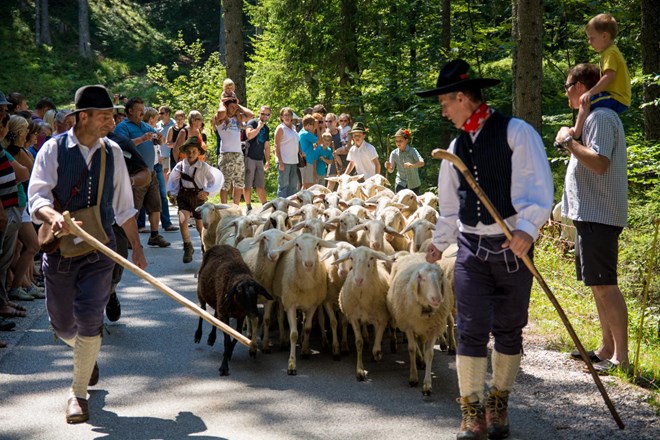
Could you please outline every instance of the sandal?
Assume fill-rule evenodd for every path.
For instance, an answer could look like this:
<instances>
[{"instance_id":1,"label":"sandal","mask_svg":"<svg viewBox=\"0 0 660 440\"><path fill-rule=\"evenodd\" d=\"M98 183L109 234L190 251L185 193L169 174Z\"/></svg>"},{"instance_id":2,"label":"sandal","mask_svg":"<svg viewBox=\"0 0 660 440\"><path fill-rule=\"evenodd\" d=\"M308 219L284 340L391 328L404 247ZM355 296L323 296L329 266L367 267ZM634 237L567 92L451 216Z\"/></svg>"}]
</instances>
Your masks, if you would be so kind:
<instances>
[{"instance_id":1,"label":"sandal","mask_svg":"<svg viewBox=\"0 0 660 440\"><path fill-rule=\"evenodd\" d=\"M9 301L8 304L11 307L17 310L22 311L27 311L27 309L23 306L15 302Z\"/></svg>"},{"instance_id":2,"label":"sandal","mask_svg":"<svg viewBox=\"0 0 660 440\"><path fill-rule=\"evenodd\" d=\"M9 305L5 305L5 306L0 307L0 316L7 318L27 317L26 316L26 312L21 310L19 310Z\"/></svg>"}]
</instances>

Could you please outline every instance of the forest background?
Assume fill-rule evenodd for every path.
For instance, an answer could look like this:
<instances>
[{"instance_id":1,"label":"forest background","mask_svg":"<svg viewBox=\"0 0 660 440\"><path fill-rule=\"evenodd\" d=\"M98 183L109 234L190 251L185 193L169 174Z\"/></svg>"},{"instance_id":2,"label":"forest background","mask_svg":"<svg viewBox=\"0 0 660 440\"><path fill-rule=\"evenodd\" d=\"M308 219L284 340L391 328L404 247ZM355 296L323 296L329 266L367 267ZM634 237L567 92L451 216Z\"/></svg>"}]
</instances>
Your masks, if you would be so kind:
<instances>
[{"instance_id":1,"label":"forest background","mask_svg":"<svg viewBox=\"0 0 660 440\"><path fill-rule=\"evenodd\" d=\"M428 163L421 171L423 189L435 191L439 163L429 157L433 148L446 147L456 130L441 117L438 101L418 99L413 91L434 87L438 71L449 58L466 58L478 75L502 79L500 86L488 90L487 100L502 112L517 115L534 125L542 135L554 175L556 200L560 200L567 159L551 146L557 129L574 121L563 90L568 68L580 62L598 62L598 55L587 45L584 27L589 18L604 11L613 14L620 25L616 43L626 58L633 80L633 101L629 111L622 115L628 141L630 222L622 237L620 257L620 283L630 310L631 356L638 361L640 372L632 380L657 391L660 383L660 270L653 249L654 224L660 215L660 4L657 0L324 0L5 0L0 28L0 89L7 93L18 91L26 96L31 107L43 96L51 97L59 107L71 107L75 90L83 84L104 83L113 93L142 97L152 105L168 104L173 110L201 110L208 126L218 103L223 79L228 76L235 80L241 102L256 111L263 103L272 107L271 132L275 129L279 108L289 106L300 115L303 109L320 102L333 113L347 112L370 128L368 139L377 149L383 162L394 143L387 137L403 126L413 132L412 142ZM538 242L537 263L589 349L598 345L598 319L588 289L573 280L572 251L561 245L550 227ZM531 319L533 328L546 336L548 346L566 351L572 344L551 306L539 290L532 297ZM271 172L267 187L270 196L276 190L276 176ZM637 341L642 345L640 357L635 355Z\"/></svg>"}]
</instances>

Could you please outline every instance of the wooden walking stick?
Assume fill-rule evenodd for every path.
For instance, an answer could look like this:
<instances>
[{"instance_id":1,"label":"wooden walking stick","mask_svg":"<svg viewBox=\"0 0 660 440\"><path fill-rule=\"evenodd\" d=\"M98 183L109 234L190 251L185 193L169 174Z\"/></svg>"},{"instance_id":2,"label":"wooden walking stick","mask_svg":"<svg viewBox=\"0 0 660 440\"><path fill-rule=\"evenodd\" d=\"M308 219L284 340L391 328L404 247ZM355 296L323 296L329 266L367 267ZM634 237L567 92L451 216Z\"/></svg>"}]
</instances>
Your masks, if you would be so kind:
<instances>
[{"instance_id":1,"label":"wooden walking stick","mask_svg":"<svg viewBox=\"0 0 660 440\"><path fill-rule=\"evenodd\" d=\"M390 153L390 136L388 133L386 141L386 161L388 161L389 163ZM385 172L386 170L386 175L384 176L388 177L389 173L389 171L386 167ZM382 149L382 144L381 147Z\"/></svg>"},{"instance_id":2,"label":"wooden walking stick","mask_svg":"<svg viewBox=\"0 0 660 440\"><path fill-rule=\"evenodd\" d=\"M523 255L522 260L533 275L554 306L592 376L609 410L620 429L624 429L625 426L613 405L608 395L583 346L560 304L545 282L543 278L528 255ZM463 175L474 192L503 231L505 236L510 240L513 238L513 234L496 209L488 197L483 191L471 174L469 170L459 157L445 150L439 149L434 149L431 156L436 159L445 159L452 163Z\"/></svg>"},{"instance_id":3,"label":"wooden walking stick","mask_svg":"<svg viewBox=\"0 0 660 440\"><path fill-rule=\"evenodd\" d=\"M250 340L246 337L198 306L163 283L131 262L125 259L111 249L107 247L85 231L72 220L68 211L63 212L64 220L68 226L70 233L77 236L85 241L97 250L101 252L139 277L145 280L158 289L208 322L234 338L247 347L250 347Z\"/></svg>"}]
</instances>

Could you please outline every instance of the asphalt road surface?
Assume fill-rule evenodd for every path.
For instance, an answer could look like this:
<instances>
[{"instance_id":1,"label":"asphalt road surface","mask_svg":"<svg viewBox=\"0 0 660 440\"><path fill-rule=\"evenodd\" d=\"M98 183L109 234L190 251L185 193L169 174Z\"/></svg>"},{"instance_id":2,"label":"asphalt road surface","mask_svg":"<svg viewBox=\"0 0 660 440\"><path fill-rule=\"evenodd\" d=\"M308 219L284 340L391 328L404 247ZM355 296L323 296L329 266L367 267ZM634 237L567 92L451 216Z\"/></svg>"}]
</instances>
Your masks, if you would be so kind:
<instances>
[{"instance_id":1,"label":"asphalt road surface","mask_svg":"<svg viewBox=\"0 0 660 440\"><path fill-rule=\"evenodd\" d=\"M89 390L90 418L88 423L67 426L64 415L67 393L71 381L72 353L64 344L54 339L42 301L27 303L30 317L16 320L18 327L14 332L0 332L0 337L11 345L0 352L0 439L216 439L454 439L460 418L454 357L437 350L433 362L433 395L424 399L420 389L408 386L408 357L405 345L400 343L398 353L392 355L385 343L383 360L377 363L370 360L370 352L364 354L369 380L359 383L355 377L355 353L333 362L331 354L320 352L320 338L312 339L312 348L316 350L309 360L298 359L298 376L286 375L288 352L275 351L267 356L259 352L256 360L249 357L247 348L238 344L230 365L230 376L218 376L223 344L221 334L213 348L205 344L211 325L206 323L201 345L192 343L198 319L191 312L127 271L119 290L123 316L117 323L108 323L98 361L101 373L99 384ZM182 244L179 233L164 234L172 243L171 248L145 248L150 273L196 303L196 273L201 261L199 242L193 231L196 240L193 264L181 264ZM515 392L510 401L511 439L551 439L565 436L547 423L542 394L532 399L517 398ZM147 235L141 234L142 241L146 243Z\"/></svg>"}]
</instances>

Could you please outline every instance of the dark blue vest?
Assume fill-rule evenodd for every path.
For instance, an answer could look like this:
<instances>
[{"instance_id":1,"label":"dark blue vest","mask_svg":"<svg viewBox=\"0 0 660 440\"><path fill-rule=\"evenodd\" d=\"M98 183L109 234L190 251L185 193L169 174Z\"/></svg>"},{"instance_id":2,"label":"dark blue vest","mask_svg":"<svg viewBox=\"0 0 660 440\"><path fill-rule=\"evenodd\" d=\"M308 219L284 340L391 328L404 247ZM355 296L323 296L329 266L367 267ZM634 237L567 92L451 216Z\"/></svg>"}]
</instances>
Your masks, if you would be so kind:
<instances>
[{"instance_id":1,"label":"dark blue vest","mask_svg":"<svg viewBox=\"0 0 660 440\"><path fill-rule=\"evenodd\" d=\"M465 164L503 218L509 217L517 213L511 202L511 177L512 165L511 161L512 153L507 141L507 127L511 118L495 111L486 122L474 143L468 133L462 132L456 140L456 154ZM461 173L457 170L459 178L459 197L460 201L459 218L462 223L469 226L476 226L478 222L488 225L494 224L495 220L479 200Z\"/></svg>"},{"instance_id":2,"label":"dark blue vest","mask_svg":"<svg viewBox=\"0 0 660 440\"><path fill-rule=\"evenodd\" d=\"M98 188L100 174L101 150L96 151L92 159L92 166L86 177L81 182L81 178L87 165L83 156L78 148L67 148L67 133L57 137L58 153L58 175L57 184L52 192L60 203L60 208L65 209L64 204L71 198L66 210L73 211L97 204ZM100 207L102 225L106 231L111 228L114 218L114 213L112 205L113 193L114 160L111 149L106 144L106 161L105 178ZM80 187L72 198L72 189L77 183Z\"/></svg>"}]
</instances>

